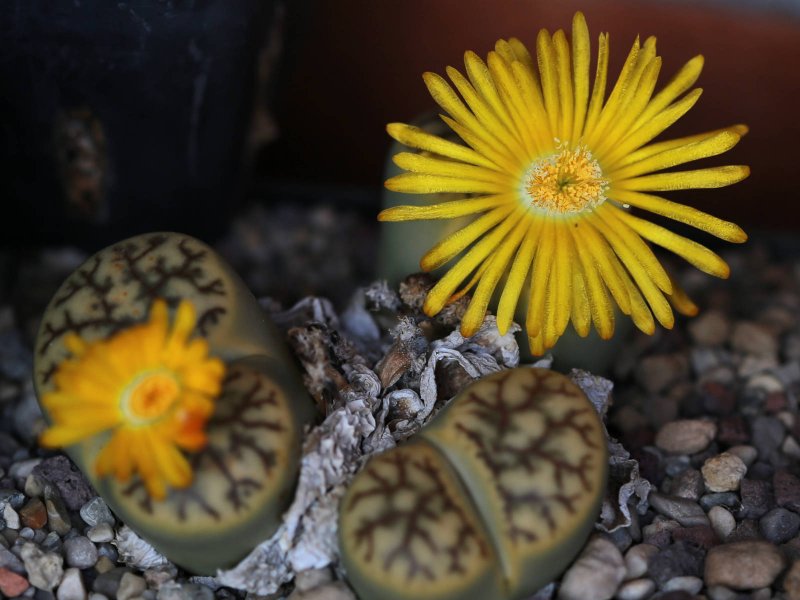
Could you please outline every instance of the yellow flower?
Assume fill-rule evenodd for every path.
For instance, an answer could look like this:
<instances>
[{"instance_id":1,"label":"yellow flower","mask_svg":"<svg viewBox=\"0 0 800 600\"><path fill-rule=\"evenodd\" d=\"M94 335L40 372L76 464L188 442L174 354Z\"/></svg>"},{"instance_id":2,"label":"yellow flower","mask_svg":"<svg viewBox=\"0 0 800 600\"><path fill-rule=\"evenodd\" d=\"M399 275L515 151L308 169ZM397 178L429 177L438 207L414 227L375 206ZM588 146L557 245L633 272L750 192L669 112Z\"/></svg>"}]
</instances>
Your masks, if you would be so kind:
<instances>
[{"instance_id":1,"label":"yellow flower","mask_svg":"<svg viewBox=\"0 0 800 600\"><path fill-rule=\"evenodd\" d=\"M87 342L74 333L65 337L65 346L75 356L61 363L54 375L55 390L43 395L42 403L54 423L40 437L40 444L50 447L69 446L106 431L112 432L110 438L97 457L95 467L97 476L114 475L119 481L126 481L135 473L141 477L149 494L156 499L164 499L167 485L177 488L187 487L193 481L191 468L181 449L197 451L206 445L205 425L214 408L213 398L219 394L225 367L219 359L208 357L208 342L203 338L188 339L196 323L196 313L192 304L185 300L180 303L170 331L167 306L163 300L156 300L152 305L149 321L123 330L105 340Z\"/></svg>"},{"instance_id":2,"label":"yellow flower","mask_svg":"<svg viewBox=\"0 0 800 600\"><path fill-rule=\"evenodd\" d=\"M645 240L668 249L709 274L727 278L730 269L719 256L699 244L634 215L628 209L641 209L685 223L731 242L744 242L747 236L737 225L647 192L728 186L748 176L747 166L725 166L683 171L660 171L698 159L718 155L733 147L748 130L743 124L669 141L651 142L693 106L702 90L689 90L700 74L704 58L694 57L657 93L653 94L661 65L653 36L641 46L637 37L611 93L606 97L608 34L600 34L594 85L589 86L590 38L583 14L575 14L571 45L563 31L538 33L535 59L518 39L499 40L485 63L472 51L465 54L466 77L452 67L446 71L455 89L438 74L424 73L424 80L433 98L446 114L441 117L466 144L451 142L400 122L387 125L388 133L399 142L423 152L397 154L393 161L407 172L387 180L387 189L408 193L466 193L469 197L427 206L397 206L380 212L380 221L444 219L476 215L469 224L435 245L420 261L421 269L430 271L459 258L428 294L423 310L430 316L477 285L460 327L465 337L476 333L498 284L505 277L497 308L497 326L504 334L510 325L526 279L530 276L526 328L533 352L539 354L554 344L570 321L581 336L587 335L592 323L604 339L612 336L614 323L612 299L644 332L653 333L656 320L669 329L675 321L668 299L684 314L696 314L696 307L670 279Z\"/></svg>"}]
</instances>

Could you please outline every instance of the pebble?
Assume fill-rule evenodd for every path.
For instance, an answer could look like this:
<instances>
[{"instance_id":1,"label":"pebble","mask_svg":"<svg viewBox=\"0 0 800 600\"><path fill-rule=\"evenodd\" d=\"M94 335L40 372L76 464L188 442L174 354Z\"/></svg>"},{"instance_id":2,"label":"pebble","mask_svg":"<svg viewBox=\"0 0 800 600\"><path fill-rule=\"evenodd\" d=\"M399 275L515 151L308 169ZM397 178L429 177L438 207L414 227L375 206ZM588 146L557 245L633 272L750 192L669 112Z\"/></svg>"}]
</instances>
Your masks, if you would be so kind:
<instances>
[{"instance_id":1,"label":"pebble","mask_svg":"<svg viewBox=\"0 0 800 600\"><path fill-rule=\"evenodd\" d=\"M775 579L785 566L785 561L779 549L771 543L762 541L745 541L720 545L709 550L705 563L705 581L707 586L719 585L740 590L753 590L771 585Z\"/></svg>"},{"instance_id":2,"label":"pebble","mask_svg":"<svg viewBox=\"0 0 800 600\"><path fill-rule=\"evenodd\" d=\"M800 530L800 515L781 507L772 510L765 514L759 522L759 528L764 538L776 544L781 544L786 542L795 536Z\"/></svg>"},{"instance_id":3,"label":"pebble","mask_svg":"<svg viewBox=\"0 0 800 600\"><path fill-rule=\"evenodd\" d=\"M67 565L81 569L85 569L95 565L98 558L98 552L96 547L88 537L77 536L69 539L64 542L64 552Z\"/></svg>"},{"instance_id":4,"label":"pebble","mask_svg":"<svg viewBox=\"0 0 800 600\"><path fill-rule=\"evenodd\" d=\"M56 596L57 600L87 600L87 593L80 570L77 568L69 568L64 571L64 574L56 592Z\"/></svg>"},{"instance_id":5,"label":"pebble","mask_svg":"<svg viewBox=\"0 0 800 600\"><path fill-rule=\"evenodd\" d=\"M674 496L669 496L656 492L651 492L648 498L651 506L660 514L676 521L685 527L689 527L697 525L709 525L709 519L699 504L695 501Z\"/></svg>"},{"instance_id":6,"label":"pebble","mask_svg":"<svg viewBox=\"0 0 800 600\"><path fill-rule=\"evenodd\" d=\"M689 321L687 328L690 335L696 344L703 346L715 346L722 345L729 337L731 330L731 325L729 319L721 310L711 309L702 313L697 317Z\"/></svg>"},{"instance_id":7,"label":"pebble","mask_svg":"<svg viewBox=\"0 0 800 600\"><path fill-rule=\"evenodd\" d=\"M21 557L24 563L28 575L28 579L31 585L42 590L50 591L57 586L63 575L63 559L61 555L54 553L46 553L41 550L33 543L29 542L25 542L22 546L21 551Z\"/></svg>"},{"instance_id":8,"label":"pebble","mask_svg":"<svg viewBox=\"0 0 800 600\"><path fill-rule=\"evenodd\" d=\"M750 519L743 519L737 523L736 529L734 531L729 537L727 541L732 542L746 541L763 540L763 537L760 532L757 521Z\"/></svg>"},{"instance_id":9,"label":"pebble","mask_svg":"<svg viewBox=\"0 0 800 600\"><path fill-rule=\"evenodd\" d=\"M6 568L0 567L0 592L5 597L9 598L21 595L28 589L30 585L28 581L25 577Z\"/></svg>"},{"instance_id":10,"label":"pebble","mask_svg":"<svg viewBox=\"0 0 800 600\"><path fill-rule=\"evenodd\" d=\"M795 512L800 512L800 478L786 471L780 470L775 472L773 479L773 488L776 502L778 506L784 507Z\"/></svg>"},{"instance_id":11,"label":"pebble","mask_svg":"<svg viewBox=\"0 0 800 600\"><path fill-rule=\"evenodd\" d=\"M640 360L635 369L635 377L638 383L647 391L652 394L658 394L675 382L688 376L689 364L687 357L683 354L657 354L644 357Z\"/></svg>"},{"instance_id":12,"label":"pebble","mask_svg":"<svg viewBox=\"0 0 800 600\"><path fill-rule=\"evenodd\" d=\"M339 581L325 584L308 591L297 591L291 594L287 600L356 600L356 597L349 587L343 582Z\"/></svg>"},{"instance_id":13,"label":"pebble","mask_svg":"<svg viewBox=\"0 0 800 600\"><path fill-rule=\"evenodd\" d=\"M783 582L783 588L786 593L787 600L800 600L800 560L795 560L792 564L785 576Z\"/></svg>"},{"instance_id":14,"label":"pebble","mask_svg":"<svg viewBox=\"0 0 800 600\"><path fill-rule=\"evenodd\" d=\"M676 529L680 528L680 524L676 521L667 518L660 515L657 515L653 522L643 528L643 542L656 546L660 548L664 548L670 544L672 540L671 532Z\"/></svg>"},{"instance_id":15,"label":"pebble","mask_svg":"<svg viewBox=\"0 0 800 600\"><path fill-rule=\"evenodd\" d=\"M0 568L5 568L20 574L25 573L25 568L23 563L19 557L0 544Z\"/></svg>"},{"instance_id":16,"label":"pebble","mask_svg":"<svg viewBox=\"0 0 800 600\"><path fill-rule=\"evenodd\" d=\"M741 480L747 471L747 468L743 461L737 456L726 452L706 460L701 469L706 487L709 491L716 492L723 492L732 491L738 489Z\"/></svg>"},{"instance_id":17,"label":"pebble","mask_svg":"<svg viewBox=\"0 0 800 600\"><path fill-rule=\"evenodd\" d=\"M742 509L740 512L740 518L759 519L771 509L775 507L775 503L771 484L767 481L744 478L740 483L740 495L742 502Z\"/></svg>"},{"instance_id":18,"label":"pebble","mask_svg":"<svg viewBox=\"0 0 800 600\"><path fill-rule=\"evenodd\" d=\"M719 540L713 529L708 525L700 525L696 526L688 527L677 529L672 531L672 538L675 542L682 541L690 542L700 547L707 549L718 544Z\"/></svg>"},{"instance_id":19,"label":"pebble","mask_svg":"<svg viewBox=\"0 0 800 600\"><path fill-rule=\"evenodd\" d=\"M5 504L2 513L2 517L6 524L7 528L16 530L20 529L21 524L19 515L14 509L11 504Z\"/></svg>"},{"instance_id":20,"label":"pebble","mask_svg":"<svg viewBox=\"0 0 800 600\"><path fill-rule=\"evenodd\" d=\"M109 571L115 567L115 563L107 556L100 556L97 561L94 567L97 572L101 573L105 573Z\"/></svg>"},{"instance_id":21,"label":"pebble","mask_svg":"<svg viewBox=\"0 0 800 600\"><path fill-rule=\"evenodd\" d=\"M103 523L113 526L116 523L113 515L105 502L101 497L98 496L93 498L82 506L79 511L81 517L85 523L93 527Z\"/></svg>"},{"instance_id":22,"label":"pebble","mask_svg":"<svg viewBox=\"0 0 800 600\"><path fill-rule=\"evenodd\" d=\"M702 549L692 544L684 542L675 542L658 553L649 563L649 575L656 583L659 588L672 578L683 576L698 576L702 575L703 559L705 553Z\"/></svg>"},{"instance_id":23,"label":"pebble","mask_svg":"<svg viewBox=\"0 0 800 600\"><path fill-rule=\"evenodd\" d=\"M744 462L747 467L750 467L755 461L758 455L758 451L755 447L748 445L736 445L727 449L726 451L739 457Z\"/></svg>"},{"instance_id":24,"label":"pebble","mask_svg":"<svg viewBox=\"0 0 800 600\"><path fill-rule=\"evenodd\" d=\"M625 563L621 554L612 542L602 537L595 537L589 541L579 556L563 577L558 597L564 600L607 600L613 597L620 584L624 579L626 574Z\"/></svg>"},{"instance_id":25,"label":"pebble","mask_svg":"<svg viewBox=\"0 0 800 600\"><path fill-rule=\"evenodd\" d=\"M713 421L698 419L687 419L683 420L672 421L664 425L656 434L655 443L657 447L667 452L675 454L694 454L705 449L715 437L717 432L717 426Z\"/></svg>"},{"instance_id":26,"label":"pebble","mask_svg":"<svg viewBox=\"0 0 800 600\"><path fill-rule=\"evenodd\" d=\"M745 354L751 354L759 357L772 358L777 356L778 350L778 341L767 328L754 322L740 321L734 324L731 336L731 345L735 350Z\"/></svg>"},{"instance_id":27,"label":"pebble","mask_svg":"<svg viewBox=\"0 0 800 600\"><path fill-rule=\"evenodd\" d=\"M653 580L645 578L640 578L627 581L621 585L616 594L615 598L619 600L642 600L652 595L656 589L656 585Z\"/></svg>"},{"instance_id":28,"label":"pebble","mask_svg":"<svg viewBox=\"0 0 800 600\"><path fill-rule=\"evenodd\" d=\"M49 528L62 536L67 534L72 528L70 517L64 504L58 495L56 494L46 498L45 503L47 514Z\"/></svg>"},{"instance_id":29,"label":"pebble","mask_svg":"<svg viewBox=\"0 0 800 600\"><path fill-rule=\"evenodd\" d=\"M759 456L762 460L768 460L780 447L786 434L784 424L776 417L760 415L756 417L752 422L752 443L757 448Z\"/></svg>"},{"instance_id":30,"label":"pebble","mask_svg":"<svg viewBox=\"0 0 800 600\"><path fill-rule=\"evenodd\" d=\"M721 506L714 506L709 510L708 515L712 528L720 540L725 540L734 530L736 526L736 521L733 515L728 510Z\"/></svg>"},{"instance_id":31,"label":"pebble","mask_svg":"<svg viewBox=\"0 0 800 600\"><path fill-rule=\"evenodd\" d=\"M145 579L130 572L126 572L121 577L116 595L116 600L131 600L141 595L147 587Z\"/></svg>"},{"instance_id":32,"label":"pebble","mask_svg":"<svg viewBox=\"0 0 800 600\"><path fill-rule=\"evenodd\" d=\"M706 591L707 595L710 600L740 600L739 595L736 591L724 586L718 586L707 586Z\"/></svg>"},{"instance_id":33,"label":"pebble","mask_svg":"<svg viewBox=\"0 0 800 600\"><path fill-rule=\"evenodd\" d=\"M87 502L97 495L84 476L71 462L65 455L57 455L44 460L34 469L34 473L45 479L56 487L64 503L69 510L78 511Z\"/></svg>"},{"instance_id":34,"label":"pebble","mask_svg":"<svg viewBox=\"0 0 800 600\"><path fill-rule=\"evenodd\" d=\"M91 527L87 530L86 535L92 542L98 543L111 542L114 538L114 532L112 526L106 522L101 522Z\"/></svg>"},{"instance_id":35,"label":"pebble","mask_svg":"<svg viewBox=\"0 0 800 600\"><path fill-rule=\"evenodd\" d=\"M121 580L124 574L131 571L124 567L113 566L111 569L100 573L93 583L92 588L93 591L104 594L110 598L115 598L120 585Z\"/></svg>"},{"instance_id":36,"label":"pebble","mask_svg":"<svg viewBox=\"0 0 800 600\"><path fill-rule=\"evenodd\" d=\"M158 591L157 600L214 600L214 594L212 590L206 586L190 583L188 584L169 584L161 587Z\"/></svg>"},{"instance_id":37,"label":"pebble","mask_svg":"<svg viewBox=\"0 0 800 600\"><path fill-rule=\"evenodd\" d=\"M717 442L731 446L740 445L750 442L750 437L749 428L746 421L742 415L736 414L721 418L718 423Z\"/></svg>"},{"instance_id":38,"label":"pebble","mask_svg":"<svg viewBox=\"0 0 800 600\"><path fill-rule=\"evenodd\" d=\"M647 543L643 543L634 546L629 549L624 558L626 569L626 579L632 579L639 578L646 574L648 569L648 564L651 558L660 552L658 547Z\"/></svg>"},{"instance_id":39,"label":"pebble","mask_svg":"<svg viewBox=\"0 0 800 600\"><path fill-rule=\"evenodd\" d=\"M700 498L704 489L704 485L701 472L696 469L690 468L684 471L673 480L670 490L671 495L696 501Z\"/></svg>"},{"instance_id":40,"label":"pebble","mask_svg":"<svg viewBox=\"0 0 800 600\"><path fill-rule=\"evenodd\" d=\"M675 577L666 582L661 588L661 592L667 592L682 591L692 595L699 593L704 584L703 580L699 577L693 576L681 576L679 577Z\"/></svg>"},{"instance_id":41,"label":"pebble","mask_svg":"<svg viewBox=\"0 0 800 600\"><path fill-rule=\"evenodd\" d=\"M732 492L723 492L719 493L712 493L703 495L700 499L699 503L703 509L707 511L714 506L723 506L737 510L741 508L741 503L738 495Z\"/></svg>"},{"instance_id":42,"label":"pebble","mask_svg":"<svg viewBox=\"0 0 800 600\"><path fill-rule=\"evenodd\" d=\"M21 492L15 489L9 488L0 488L0 503L10 505L17 510L21 508L25 502L25 495Z\"/></svg>"},{"instance_id":43,"label":"pebble","mask_svg":"<svg viewBox=\"0 0 800 600\"><path fill-rule=\"evenodd\" d=\"M34 529L41 529L47 522L47 511L43 502L38 498L32 498L20 509L19 513L22 523L27 527Z\"/></svg>"},{"instance_id":44,"label":"pebble","mask_svg":"<svg viewBox=\"0 0 800 600\"><path fill-rule=\"evenodd\" d=\"M781 445L781 451L787 456L796 460L800 460L800 444L792 435L787 435Z\"/></svg>"}]
</instances>

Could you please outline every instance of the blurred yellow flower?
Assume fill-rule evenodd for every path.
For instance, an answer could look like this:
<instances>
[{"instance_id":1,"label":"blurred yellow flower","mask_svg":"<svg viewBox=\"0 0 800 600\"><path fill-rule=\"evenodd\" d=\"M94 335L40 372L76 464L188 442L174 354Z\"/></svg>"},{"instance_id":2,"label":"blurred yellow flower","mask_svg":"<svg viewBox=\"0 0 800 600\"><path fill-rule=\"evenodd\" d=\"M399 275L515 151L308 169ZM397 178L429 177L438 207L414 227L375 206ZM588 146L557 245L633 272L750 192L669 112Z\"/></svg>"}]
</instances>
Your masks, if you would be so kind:
<instances>
[{"instance_id":1,"label":"blurred yellow flower","mask_svg":"<svg viewBox=\"0 0 800 600\"><path fill-rule=\"evenodd\" d=\"M168 485L177 488L187 487L192 481L191 466L181 450L197 451L207 444L205 425L214 408L213 399L219 394L225 367L219 359L208 357L208 342L201 338L188 339L196 324L196 311L191 303L184 300L178 305L174 322L169 329L167 305L162 299L152 303L149 321L123 330L105 340L87 342L74 333L65 337L65 346L75 356L61 363L54 375L55 390L44 394L41 400L53 423L40 437L40 444L50 447L69 446L106 431L112 432L109 440L97 457L95 468L98 476L114 475L119 481L126 481L135 473L141 477L149 494L155 499L164 499Z\"/></svg>"},{"instance_id":2,"label":"blurred yellow flower","mask_svg":"<svg viewBox=\"0 0 800 600\"><path fill-rule=\"evenodd\" d=\"M526 279L530 276L526 328L532 351L538 355L554 345L570 321L581 336L587 335L592 323L603 338L611 337L614 328L613 301L645 332L653 333L656 320L669 329L675 322L668 298L679 312L694 314L697 308L670 279L645 240L672 251L707 273L725 278L730 269L719 256L699 244L634 215L628 209L641 209L685 223L731 242L743 242L748 237L737 225L647 192L728 186L749 176L747 166L723 166L684 171L660 171L698 159L718 155L732 148L748 130L743 124L669 141L650 142L692 108L702 90L689 90L701 73L703 57L692 58L658 93L653 94L661 66L654 37L634 43L615 85L606 99L608 35L600 34L594 85L589 85L590 37L583 14L574 15L571 45L562 29L551 36L545 29L538 34L535 59L518 39L499 40L485 63L473 51L465 54L466 77L451 66L446 71L455 89L438 74L424 73L424 80L433 98L446 114L441 117L466 144L454 143L405 124L393 123L386 128L394 139L421 152L396 154L393 161L407 172L387 180L387 189L408 193L460 192L471 196L428 206L396 206L379 213L382 222L476 216L468 225L435 245L419 262L426 272L459 258L428 294L423 310L431 316L477 285L460 327L465 337L477 332L496 288L505 275L497 309L498 328L504 334L510 325Z\"/></svg>"}]
</instances>

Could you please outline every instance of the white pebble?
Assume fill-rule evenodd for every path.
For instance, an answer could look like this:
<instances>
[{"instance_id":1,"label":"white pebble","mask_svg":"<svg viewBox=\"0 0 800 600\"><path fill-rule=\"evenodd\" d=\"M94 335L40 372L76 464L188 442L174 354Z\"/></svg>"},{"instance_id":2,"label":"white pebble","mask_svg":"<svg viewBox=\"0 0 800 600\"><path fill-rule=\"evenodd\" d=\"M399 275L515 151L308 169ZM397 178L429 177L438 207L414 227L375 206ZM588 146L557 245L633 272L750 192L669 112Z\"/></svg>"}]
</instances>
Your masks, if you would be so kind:
<instances>
[{"instance_id":1,"label":"white pebble","mask_svg":"<svg viewBox=\"0 0 800 600\"><path fill-rule=\"evenodd\" d=\"M679 576L671 579L664 584L661 591L665 592L678 591L684 591L693 595L697 594L702 588L704 584L702 578L691 576Z\"/></svg>"},{"instance_id":2,"label":"white pebble","mask_svg":"<svg viewBox=\"0 0 800 600\"><path fill-rule=\"evenodd\" d=\"M113 540L114 536L113 528L109 523L102 522L89 528L86 532L86 536L93 542L98 543L109 542Z\"/></svg>"},{"instance_id":3,"label":"white pebble","mask_svg":"<svg viewBox=\"0 0 800 600\"><path fill-rule=\"evenodd\" d=\"M629 580L621 585L614 597L618 600L641 600L650 596L655 591L656 586L653 580L644 578Z\"/></svg>"},{"instance_id":4,"label":"white pebble","mask_svg":"<svg viewBox=\"0 0 800 600\"><path fill-rule=\"evenodd\" d=\"M10 504L6 504L3 510L3 514L2 516L7 528L15 530L19 530L21 525L20 518L18 514L13 508Z\"/></svg>"},{"instance_id":5,"label":"white pebble","mask_svg":"<svg viewBox=\"0 0 800 600\"><path fill-rule=\"evenodd\" d=\"M563 577L559 595L560 600L607 600L613 597L626 574L626 569L622 555L614 544L606 538L596 537L591 539L577 559Z\"/></svg>"},{"instance_id":6,"label":"white pebble","mask_svg":"<svg viewBox=\"0 0 800 600\"><path fill-rule=\"evenodd\" d=\"M86 600L87 594L83 580L79 569L74 567L66 569L56 592L56 596L57 600Z\"/></svg>"},{"instance_id":7,"label":"white pebble","mask_svg":"<svg viewBox=\"0 0 800 600\"><path fill-rule=\"evenodd\" d=\"M711 508L708 513L712 528L722 542L732 533L736 526L736 521L734 516L725 507L717 505Z\"/></svg>"}]
</instances>

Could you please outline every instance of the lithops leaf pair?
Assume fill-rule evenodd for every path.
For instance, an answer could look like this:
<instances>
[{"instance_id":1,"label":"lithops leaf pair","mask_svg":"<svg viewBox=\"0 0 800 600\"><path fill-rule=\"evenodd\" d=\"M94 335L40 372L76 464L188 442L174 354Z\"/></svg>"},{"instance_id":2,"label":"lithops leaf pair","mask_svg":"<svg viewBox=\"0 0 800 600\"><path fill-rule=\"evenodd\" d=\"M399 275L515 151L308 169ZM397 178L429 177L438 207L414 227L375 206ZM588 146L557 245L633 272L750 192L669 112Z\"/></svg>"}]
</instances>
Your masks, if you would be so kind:
<instances>
[{"instance_id":1,"label":"lithops leaf pair","mask_svg":"<svg viewBox=\"0 0 800 600\"><path fill-rule=\"evenodd\" d=\"M575 556L591 531L605 489L607 457L604 433L596 412L581 390L561 374L541 369L519 368L494 374L469 386L410 442L371 459L352 484L340 507L340 543L347 576L361 598L454 600L519 599L529 596L560 573Z\"/></svg>"},{"instance_id":2,"label":"lithops leaf pair","mask_svg":"<svg viewBox=\"0 0 800 600\"><path fill-rule=\"evenodd\" d=\"M41 438L47 445L63 446L119 517L173 561L200 574L233 564L277 528L281 514L290 501L298 469L302 428L311 418L312 406L281 338L239 278L208 246L188 236L171 233L141 235L114 245L94 255L65 281L44 313L35 349L35 379L37 394L51 425Z\"/></svg>"}]
</instances>

